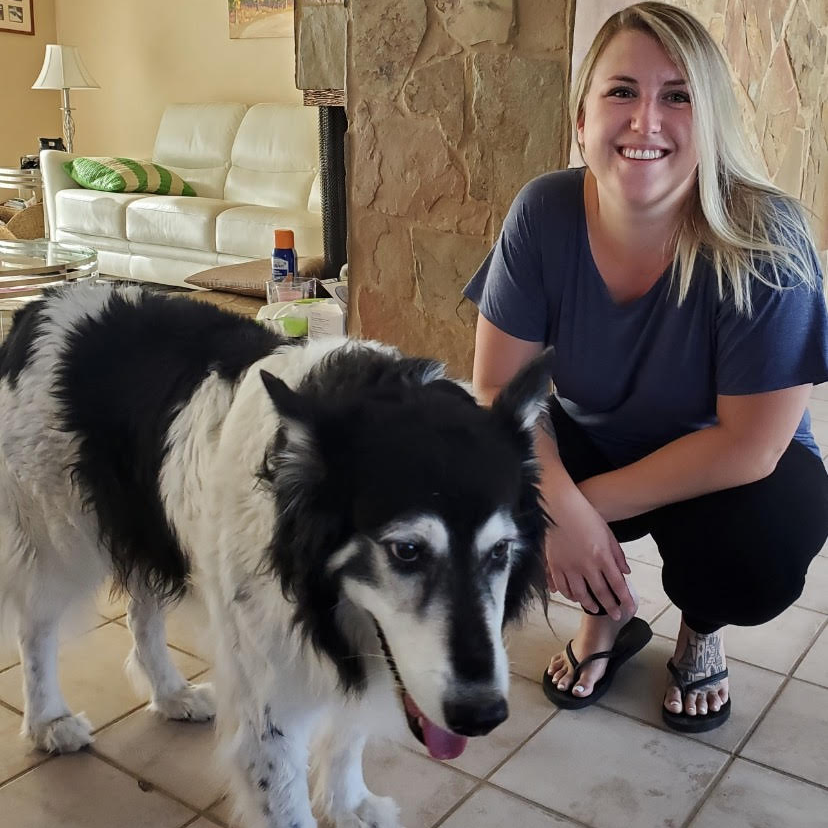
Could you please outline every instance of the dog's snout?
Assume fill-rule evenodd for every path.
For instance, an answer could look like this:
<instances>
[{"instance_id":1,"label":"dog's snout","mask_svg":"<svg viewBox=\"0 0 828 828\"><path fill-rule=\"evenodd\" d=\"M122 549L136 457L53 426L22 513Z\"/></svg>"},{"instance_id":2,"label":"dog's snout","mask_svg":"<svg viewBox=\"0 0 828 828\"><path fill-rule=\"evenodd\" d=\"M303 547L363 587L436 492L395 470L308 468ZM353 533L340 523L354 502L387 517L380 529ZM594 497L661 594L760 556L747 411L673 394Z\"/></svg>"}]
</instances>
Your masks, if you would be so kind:
<instances>
[{"instance_id":1,"label":"dog's snout","mask_svg":"<svg viewBox=\"0 0 828 828\"><path fill-rule=\"evenodd\" d=\"M508 705L506 699L499 696L496 700L483 703L478 703L466 701L456 702L445 702L444 707L444 714L447 726L454 732L464 736L474 737L485 735L508 718Z\"/></svg>"}]
</instances>

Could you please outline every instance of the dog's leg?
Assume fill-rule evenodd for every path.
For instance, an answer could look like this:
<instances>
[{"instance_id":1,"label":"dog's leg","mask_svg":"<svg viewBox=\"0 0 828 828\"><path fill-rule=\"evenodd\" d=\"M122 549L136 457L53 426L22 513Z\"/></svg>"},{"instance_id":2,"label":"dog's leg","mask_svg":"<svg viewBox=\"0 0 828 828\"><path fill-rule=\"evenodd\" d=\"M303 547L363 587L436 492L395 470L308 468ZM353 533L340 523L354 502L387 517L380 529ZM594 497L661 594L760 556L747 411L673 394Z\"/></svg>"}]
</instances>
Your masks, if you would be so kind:
<instances>
[{"instance_id":1,"label":"dog's leg","mask_svg":"<svg viewBox=\"0 0 828 828\"><path fill-rule=\"evenodd\" d=\"M64 753L76 751L86 746L93 740L91 734L92 726L84 714L72 715L60 689L58 674L58 635L59 613L24 614L20 619L18 632L23 674L25 705L23 732L39 749L51 752ZM42 612L46 607L38 607Z\"/></svg>"},{"instance_id":2,"label":"dog's leg","mask_svg":"<svg viewBox=\"0 0 828 828\"><path fill-rule=\"evenodd\" d=\"M320 751L323 755L320 761L317 789L326 814L336 828L399 828L399 809L392 798L375 796L366 786L363 778L362 757L366 738L346 727L331 727L324 742L320 743Z\"/></svg>"},{"instance_id":3,"label":"dog's leg","mask_svg":"<svg viewBox=\"0 0 828 828\"><path fill-rule=\"evenodd\" d=\"M296 712L294 699L290 714L267 702L259 709L252 693L240 687L238 677L232 678L225 675L219 678L218 730L222 751L230 763L232 786L240 824L248 828L316 828L317 823L311 811L307 775L309 737L315 716L311 711ZM221 678L229 679L226 686Z\"/></svg>"},{"instance_id":4,"label":"dog's leg","mask_svg":"<svg viewBox=\"0 0 828 828\"><path fill-rule=\"evenodd\" d=\"M128 603L127 620L134 639L134 647L127 660L128 666L137 664L149 680L152 694L150 708L169 719L199 721L210 720L215 714L215 703L211 683L191 685L180 673L170 659L166 644L166 634L162 606L156 597L139 588L134 590Z\"/></svg>"}]
</instances>

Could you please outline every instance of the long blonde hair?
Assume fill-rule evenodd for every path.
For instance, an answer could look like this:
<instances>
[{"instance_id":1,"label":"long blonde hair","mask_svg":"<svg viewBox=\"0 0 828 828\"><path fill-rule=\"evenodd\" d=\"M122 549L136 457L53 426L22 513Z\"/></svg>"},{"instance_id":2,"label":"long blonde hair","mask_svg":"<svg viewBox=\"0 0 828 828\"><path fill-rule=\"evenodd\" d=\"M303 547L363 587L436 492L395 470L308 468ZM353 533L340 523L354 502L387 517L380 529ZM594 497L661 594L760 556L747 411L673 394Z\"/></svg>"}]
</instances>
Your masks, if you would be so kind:
<instances>
[{"instance_id":1,"label":"long blonde hair","mask_svg":"<svg viewBox=\"0 0 828 828\"><path fill-rule=\"evenodd\" d=\"M694 136L698 158L697 184L685 208L685 214L675 236L674 278L678 278L678 300L681 304L688 292L698 254L709 258L717 277L720 298L729 284L735 306L747 315L751 315L751 278L778 289L804 283L813 288L818 284L819 266L813 239L801 203L772 184L748 144L727 64L709 33L696 18L684 10L659 2L642 2L624 9L610 17L597 34L580 67L570 100L570 114L573 125L582 117L585 97L592 82L595 64L610 40L622 30L640 31L654 38L684 75L691 98Z\"/></svg>"}]
</instances>

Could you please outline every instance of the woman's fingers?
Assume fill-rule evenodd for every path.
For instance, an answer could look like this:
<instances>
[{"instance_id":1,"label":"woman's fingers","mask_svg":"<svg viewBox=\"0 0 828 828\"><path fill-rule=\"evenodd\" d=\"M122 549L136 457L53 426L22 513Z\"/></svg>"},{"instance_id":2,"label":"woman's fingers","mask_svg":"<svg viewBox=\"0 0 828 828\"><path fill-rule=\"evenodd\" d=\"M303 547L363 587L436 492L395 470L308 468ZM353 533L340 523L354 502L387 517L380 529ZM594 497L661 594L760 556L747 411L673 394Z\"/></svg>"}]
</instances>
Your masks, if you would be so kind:
<instances>
[{"instance_id":1,"label":"woman's fingers","mask_svg":"<svg viewBox=\"0 0 828 828\"><path fill-rule=\"evenodd\" d=\"M620 618L621 612L630 616L634 615L636 610L635 602L623 573L613 566L610 570L604 573L604 577L609 590L614 594L613 605L619 608L618 617ZM617 598L617 604L614 602Z\"/></svg>"},{"instance_id":2,"label":"woman's fingers","mask_svg":"<svg viewBox=\"0 0 828 828\"><path fill-rule=\"evenodd\" d=\"M587 582L584 577L578 574L571 573L566 576L573 596L571 599L581 604L582 608L593 613L600 611L600 607L587 588ZM596 594L596 598L601 599Z\"/></svg>"}]
</instances>

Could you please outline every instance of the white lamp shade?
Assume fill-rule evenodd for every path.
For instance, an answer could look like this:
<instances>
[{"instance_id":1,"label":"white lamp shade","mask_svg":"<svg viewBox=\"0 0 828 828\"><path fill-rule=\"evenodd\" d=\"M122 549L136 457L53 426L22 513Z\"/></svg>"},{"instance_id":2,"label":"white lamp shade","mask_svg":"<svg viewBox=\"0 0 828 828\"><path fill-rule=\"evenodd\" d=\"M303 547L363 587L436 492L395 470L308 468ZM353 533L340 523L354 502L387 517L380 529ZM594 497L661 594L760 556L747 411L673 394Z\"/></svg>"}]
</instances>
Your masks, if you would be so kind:
<instances>
[{"instance_id":1,"label":"white lamp shade","mask_svg":"<svg viewBox=\"0 0 828 828\"><path fill-rule=\"evenodd\" d=\"M46 48L46 54L40 74L31 88L35 89L69 89L100 88L85 66L79 54L77 47L49 44Z\"/></svg>"}]
</instances>

